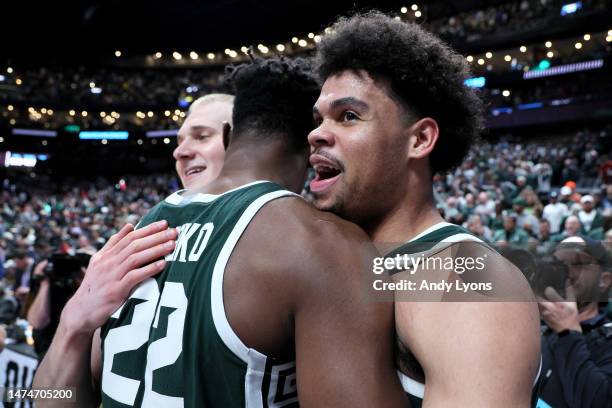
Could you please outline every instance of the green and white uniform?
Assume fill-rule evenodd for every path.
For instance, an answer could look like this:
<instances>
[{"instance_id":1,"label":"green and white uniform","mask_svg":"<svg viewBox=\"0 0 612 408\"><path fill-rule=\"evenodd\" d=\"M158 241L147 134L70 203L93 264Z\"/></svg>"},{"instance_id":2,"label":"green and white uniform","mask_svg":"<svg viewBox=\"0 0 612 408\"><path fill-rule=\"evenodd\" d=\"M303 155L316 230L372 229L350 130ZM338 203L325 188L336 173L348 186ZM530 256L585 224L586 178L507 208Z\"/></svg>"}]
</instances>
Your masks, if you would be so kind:
<instances>
[{"instance_id":1,"label":"green and white uniform","mask_svg":"<svg viewBox=\"0 0 612 408\"><path fill-rule=\"evenodd\" d=\"M465 229L457 225L445 222L441 222L430 227L413 238L405 244L390 252L387 256L392 257L398 254L418 255L431 256L459 242L475 242L480 243L486 247L491 248L488 244ZM417 408L421 407L425 390L425 385L398 371L398 375L401 383L410 400L412 408ZM535 406L539 389L540 371L542 366L542 362L540 358L540 367L534 383L532 398L532 405Z\"/></svg>"},{"instance_id":2,"label":"green and white uniform","mask_svg":"<svg viewBox=\"0 0 612 408\"><path fill-rule=\"evenodd\" d=\"M142 220L139 227L164 219L173 227L180 228L175 251L166 257L167 266L160 274L146 280L135 289L129 298L111 317L102 329L103 353L102 397L104 408L127 407L224 407L298 407L294 361L277 361L247 347L231 328L225 313L223 295L223 277L226 266L235 246L252 219L265 204L277 198L296 195L273 183L261 181L242 186L219 195L199 194L184 196L178 191L153 208Z\"/></svg>"}]
</instances>

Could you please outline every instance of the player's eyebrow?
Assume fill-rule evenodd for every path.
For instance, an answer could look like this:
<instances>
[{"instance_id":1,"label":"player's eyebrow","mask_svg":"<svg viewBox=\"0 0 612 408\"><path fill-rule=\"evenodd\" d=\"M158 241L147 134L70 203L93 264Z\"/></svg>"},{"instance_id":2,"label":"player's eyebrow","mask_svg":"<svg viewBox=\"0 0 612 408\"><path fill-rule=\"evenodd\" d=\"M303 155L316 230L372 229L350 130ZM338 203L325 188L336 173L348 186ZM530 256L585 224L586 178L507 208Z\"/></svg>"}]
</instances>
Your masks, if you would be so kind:
<instances>
[{"instance_id":1,"label":"player's eyebrow","mask_svg":"<svg viewBox=\"0 0 612 408\"><path fill-rule=\"evenodd\" d=\"M370 109L369 105L365 102L361 100L354 97L345 97L334 100L330 105L330 111L338 108L347 106L354 107L366 112ZM316 104L313 107L313 115L320 116L320 112Z\"/></svg>"},{"instance_id":2,"label":"player's eyebrow","mask_svg":"<svg viewBox=\"0 0 612 408\"><path fill-rule=\"evenodd\" d=\"M369 105L365 102L361 100L354 97L343 97L345 98L340 98L333 101L330 105L330 109L336 109L340 107L350 106L355 107L363 111L369 111Z\"/></svg>"}]
</instances>

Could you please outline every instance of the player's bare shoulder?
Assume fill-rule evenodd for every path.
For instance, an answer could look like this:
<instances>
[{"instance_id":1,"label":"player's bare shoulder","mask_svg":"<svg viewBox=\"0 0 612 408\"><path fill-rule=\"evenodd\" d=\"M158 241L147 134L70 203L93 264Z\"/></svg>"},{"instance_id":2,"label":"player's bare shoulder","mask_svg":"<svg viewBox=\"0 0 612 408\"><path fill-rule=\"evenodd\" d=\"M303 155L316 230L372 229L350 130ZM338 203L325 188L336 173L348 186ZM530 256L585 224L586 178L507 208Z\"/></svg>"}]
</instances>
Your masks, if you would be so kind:
<instances>
[{"instance_id":1,"label":"player's bare shoulder","mask_svg":"<svg viewBox=\"0 0 612 408\"><path fill-rule=\"evenodd\" d=\"M271 202L261 209L245 233L240 244L242 249L249 253L256 253L259 260L263 257L274 261L268 262L268 273L276 271L284 276L296 279L295 283L305 280L311 283L314 276L309 275L317 275L315 281L321 280L323 271L334 272L341 275L345 270L351 270L357 273L356 267L360 264L362 257L375 256L376 251L361 228L330 213L320 211L304 200L296 196L280 198ZM335 276L328 279L346 279L348 276Z\"/></svg>"}]
</instances>

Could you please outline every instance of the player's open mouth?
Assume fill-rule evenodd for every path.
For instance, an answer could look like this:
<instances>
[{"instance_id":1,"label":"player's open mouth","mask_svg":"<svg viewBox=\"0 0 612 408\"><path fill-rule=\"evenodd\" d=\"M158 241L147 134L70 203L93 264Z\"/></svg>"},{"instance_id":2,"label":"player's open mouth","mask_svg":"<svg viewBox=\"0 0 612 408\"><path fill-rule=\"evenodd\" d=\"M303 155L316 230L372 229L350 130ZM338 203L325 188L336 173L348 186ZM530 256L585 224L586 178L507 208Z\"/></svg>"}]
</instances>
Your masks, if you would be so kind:
<instances>
[{"instance_id":1,"label":"player's open mouth","mask_svg":"<svg viewBox=\"0 0 612 408\"><path fill-rule=\"evenodd\" d=\"M330 160L319 155L313 155L310 160L315 172L315 177L310 184L310 188L313 193L321 193L328 189L339 179L342 172L341 166L333 161Z\"/></svg>"},{"instance_id":2,"label":"player's open mouth","mask_svg":"<svg viewBox=\"0 0 612 408\"><path fill-rule=\"evenodd\" d=\"M187 177L203 172L206 168L207 167L201 166L197 166L195 167L190 168L185 172L185 176Z\"/></svg>"}]
</instances>

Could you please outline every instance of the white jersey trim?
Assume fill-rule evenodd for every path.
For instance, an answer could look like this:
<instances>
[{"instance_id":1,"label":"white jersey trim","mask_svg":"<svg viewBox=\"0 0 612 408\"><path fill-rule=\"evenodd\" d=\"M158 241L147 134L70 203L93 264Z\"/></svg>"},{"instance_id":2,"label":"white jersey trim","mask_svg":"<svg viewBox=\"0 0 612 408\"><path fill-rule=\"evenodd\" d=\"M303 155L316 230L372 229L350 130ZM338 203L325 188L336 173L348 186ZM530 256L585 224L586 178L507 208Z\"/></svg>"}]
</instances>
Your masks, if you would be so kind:
<instances>
[{"instance_id":1,"label":"white jersey trim","mask_svg":"<svg viewBox=\"0 0 612 408\"><path fill-rule=\"evenodd\" d=\"M409 377L403 373L397 370L397 373L404 391L418 398L424 399L425 385Z\"/></svg>"},{"instance_id":2,"label":"white jersey trim","mask_svg":"<svg viewBox=\"0 0 612 408\"><path fill-rule=\"evenodd\" d=\"M445 222L440 222L438 223L433 225L429 227L409 240L408 242L411 242L416 240L432 232L447 226L455 226L457 225L451 223Z\"/></svg>"},{"instance_id":3,"label":"white jersey trim","mask_svg":"<svg viewBox=\"0 0 612 408\"><path fill-rule=\"evenodd\" d=\"M266 180L260 180L242 185L236 187L219 194L197 193L189 195L183 195L183 193L190 191L185 189L177 191L166 198L164 201L169 204L176 205L186 205L193 202L208 203L213 201L219 197L232 192L258 184L268 182L270 182Z\"/></svg>"},{"instance_id":4,"label":"white jersey trim","mask_svg":"<svg viewBox=\"0 0 612 408\"><path fill-rule=\"evenodd\" d=\"M215 264L213 271L211 285L211 306L214 324L220 337L228 348L238 357L247 364L249 363L249 355L250 349L240 339L231 327L225 313L223 291L223 281L225 269L232 253L239 239L257 212L267 203L275 199L286 196L300 196L287 190L280 190L265 194L253 201L244 212L234 227L222 248Z\"/></svg>"}]
</instances>

